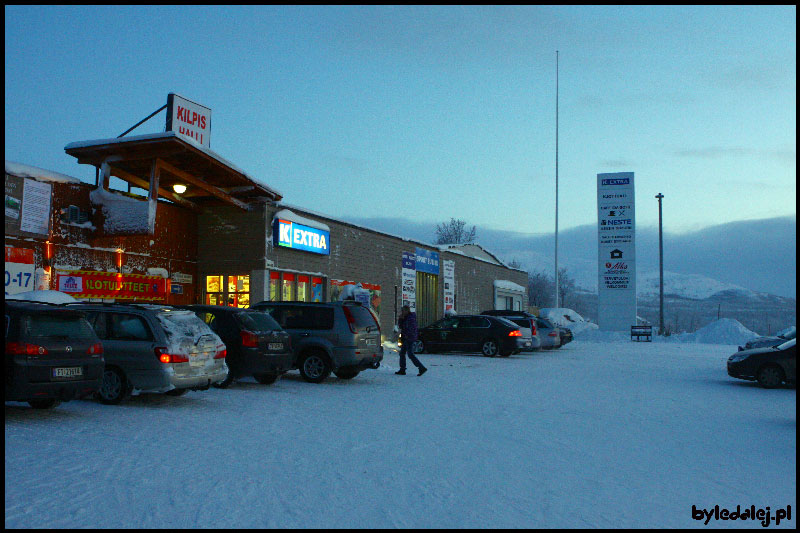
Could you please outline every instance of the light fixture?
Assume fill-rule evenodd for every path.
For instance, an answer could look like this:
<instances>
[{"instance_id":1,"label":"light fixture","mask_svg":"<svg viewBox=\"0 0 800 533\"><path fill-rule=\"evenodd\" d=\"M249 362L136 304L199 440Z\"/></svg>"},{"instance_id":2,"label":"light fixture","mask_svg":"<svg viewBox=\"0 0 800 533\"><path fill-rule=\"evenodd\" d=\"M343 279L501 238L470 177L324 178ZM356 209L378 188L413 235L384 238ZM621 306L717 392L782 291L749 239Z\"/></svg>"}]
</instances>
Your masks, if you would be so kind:
<instances>
[{"instance_id":1,"label":"light fixture","mask_svg":"<svg viewBox=\"0 0 800 533\"><path fill-rule=\"evenodd\" d=\"M186 191L187 187L185 185L181 184L176 184L174 185L173 186L173 190L178 194L182 194Z\"/></svg>"}]
</instances>

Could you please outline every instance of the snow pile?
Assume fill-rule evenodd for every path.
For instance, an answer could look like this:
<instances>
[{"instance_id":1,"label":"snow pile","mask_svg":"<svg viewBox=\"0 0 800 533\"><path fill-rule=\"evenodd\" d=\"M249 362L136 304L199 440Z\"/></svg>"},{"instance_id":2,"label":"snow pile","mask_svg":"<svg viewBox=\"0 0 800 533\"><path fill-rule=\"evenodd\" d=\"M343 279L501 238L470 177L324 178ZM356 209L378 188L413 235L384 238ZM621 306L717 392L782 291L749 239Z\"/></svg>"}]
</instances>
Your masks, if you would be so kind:
<instances>
[{"instance_id":1,"label":"snow pile","mask_svg":"<svg viewBox=\"0 0 800 533\"><path fill-rule=\"evenodd\" d=\"M310 227L330 232L330 227L321 222L300 216L288 209L283 209L276 212L273 217L273 222L278 219L294 222Z\"/></svg>"},{"instance_id":2,"label":"snow pile","mask_svg":"<svg viewBox=\"0 0 800 533\"><path fill-rule=\"evenodd\" d=\"M55 304L75 303L80 301L67 294L59 291L51 290L36 290L10 295L6 295L4 299L11 300L22 300L40 302Z\"/></svg>"},{"instance_id":3,"label":"snow pile","mask_svg":"<svg viewBox=\"0 0 800 533\"><path fill-rule=\"evenodd\" d=\"M674 342L688 342L710 344L720 344L743 345L748 341L758 337L758 334L749 330L738 321L734 319L727 318L723 318L710 323L704 327L699 329L693 333L681 333L668 338Z\"/></svg>"},{"instance_id":4,"label":"snow pile","mask_svg":"<svg viewBox=\"0 0 800 533\"><path fill-rule=\"evenodd\" d=\"M150 221L155 219L155 202L134 199L119 194L115 194L102 188L98 187L90 193L91 204L101 206L104 219L104 232L110 234L126 234L147 233L151 226Z\"/></svg>"},{"instance_id":5,"label":"snow pile","mask_svg":"<svg viewBox=\"0 0 800 533\"><path fill-rule=\"evenodd\" d=\"M79 179L60 173L39 168L34 166L17 163L5 159L5 173L11 175L26 178L32 178L39 181L63 183L82 183Z\"/></svg>"},{"instance_id":6,"label":"snow pile","mask_svg":"<svg viewBox=\"0 0 800 533\"><path fill-rule=\"evenodd\" d=\"M568 308L542 308L539 312L539 316L548 320L559 326L569 328L573 335L587 331L594 331L598 329L598 325L588 321L579 314L573 310Z\"/></svg>"}]
</instances>

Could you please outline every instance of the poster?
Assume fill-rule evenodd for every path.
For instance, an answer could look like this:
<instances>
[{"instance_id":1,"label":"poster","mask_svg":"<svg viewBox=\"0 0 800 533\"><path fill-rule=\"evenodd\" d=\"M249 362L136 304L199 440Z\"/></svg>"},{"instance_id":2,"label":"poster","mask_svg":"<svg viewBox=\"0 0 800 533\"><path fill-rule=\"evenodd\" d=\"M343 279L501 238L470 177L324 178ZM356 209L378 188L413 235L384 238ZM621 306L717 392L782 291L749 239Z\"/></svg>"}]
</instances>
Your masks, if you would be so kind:
<instances>
[{"instance_id":1,"label":"poster","mask_svg":"<svg viewBox=\"0 0 800 533\"><path fill-rule=\"evenodd\" d=\"M5 294L6 296L35 290L34 265L34 251L30 249L15 248L10 246L5 246Z\"/></svg>"},{"instance_id":2,"label":"poster","mask_svg":"<svg viewBox=\"0 0 800 533\"><path fill-rule=\"evenodd\" d=\"M416 312L416 254L411 252L402 252L402 286L401 307L408 305L412 312Z\"/></svg>"},{"instance_id":3,"label":"poster","mask_svg":"<svg viewBox=\"0 0 800 533\"><path fill-rule=\"evenodd\" d=\"M38 236L49 235L50 228L52 184L15 176L5 175L5 233L11 235Z\"/></svg>"},{"instance_id":4,"label":"poster","mask_svg":"<svg viewBox=\"0 0 800 533\"><path fill-rule=\"evenodd\" d=\"M454 279L455 261L447 260L443 260L442 263L443 267L444 299L444 310L446 316L449 310L455 312L454 289Z\"/></svg>"}]
</instances>

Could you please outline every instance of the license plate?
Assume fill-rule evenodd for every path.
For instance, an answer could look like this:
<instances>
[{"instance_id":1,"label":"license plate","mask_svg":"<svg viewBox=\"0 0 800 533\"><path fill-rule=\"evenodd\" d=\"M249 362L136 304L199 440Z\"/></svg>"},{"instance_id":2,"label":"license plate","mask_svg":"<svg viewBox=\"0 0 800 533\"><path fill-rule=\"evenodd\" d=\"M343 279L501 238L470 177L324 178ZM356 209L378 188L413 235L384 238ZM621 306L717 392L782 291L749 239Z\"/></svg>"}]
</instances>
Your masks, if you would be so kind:
<instances>
[{"instance_id":1,"label":"license plate","mask_svg":"<svg viewBox=\"0 0 800 533\"><path fill-rule=\"evenodd\" d=\"M70 367L66 368L53 368L53 377L60 378L77 377L83 375L83 371L82 367Z\"/></svg>"},{"instance_id":2,"label":"license plate","mask_svg":"<svg viewBox=\"0 0 800 533\"><path fill-rule=\"evenodd\" d=\"M269 343L268 345L268 349L271 350L283 350L284 348L284 344L282 343Z\"/></svg>"},{"instance_id":3,"label":"license plate","mask_svg":"<svg viewBox=\"0 0 800 533\"><path fill-rule=\"evenodd\" d=\"M366 339L366 345L376 345L376 339Z\"/></svg>"}]
</instances>

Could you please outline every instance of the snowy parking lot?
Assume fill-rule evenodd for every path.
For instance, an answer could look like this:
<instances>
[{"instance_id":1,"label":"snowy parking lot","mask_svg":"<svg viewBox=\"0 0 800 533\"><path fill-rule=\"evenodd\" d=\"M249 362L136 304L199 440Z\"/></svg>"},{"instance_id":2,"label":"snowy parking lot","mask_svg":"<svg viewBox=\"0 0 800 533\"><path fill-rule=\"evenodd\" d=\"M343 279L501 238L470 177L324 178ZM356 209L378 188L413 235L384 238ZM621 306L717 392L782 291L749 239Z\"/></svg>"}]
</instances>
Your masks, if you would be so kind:
<instances>
[{"instance_id":1,"label":"snowy parking lot","mask_svg":"<svg viewBox=\"0 0 800 533\"><path fill-rule=\"evenodd\" d=\"M694 520L691 509L771 508L772 515L791 504L792 516L778 527L796 527L796 389L767 390L726 376L725 361L736 345L575 341L560 350L493 359L467 354L421 354L430 371L421 378L411 366L407 376L397 376L397 354L388 350L383 365L347 381L332 377L320 385L305 383L294 370L269 387L248 379L225 389L190 393L182 397L142 394L116 407L75 400L50 411L36 411L21 403L5 404L5 527L198 528L289 527L315 528L662 527L760 527L760 521Z\"/></svg>"}]
</instances>

